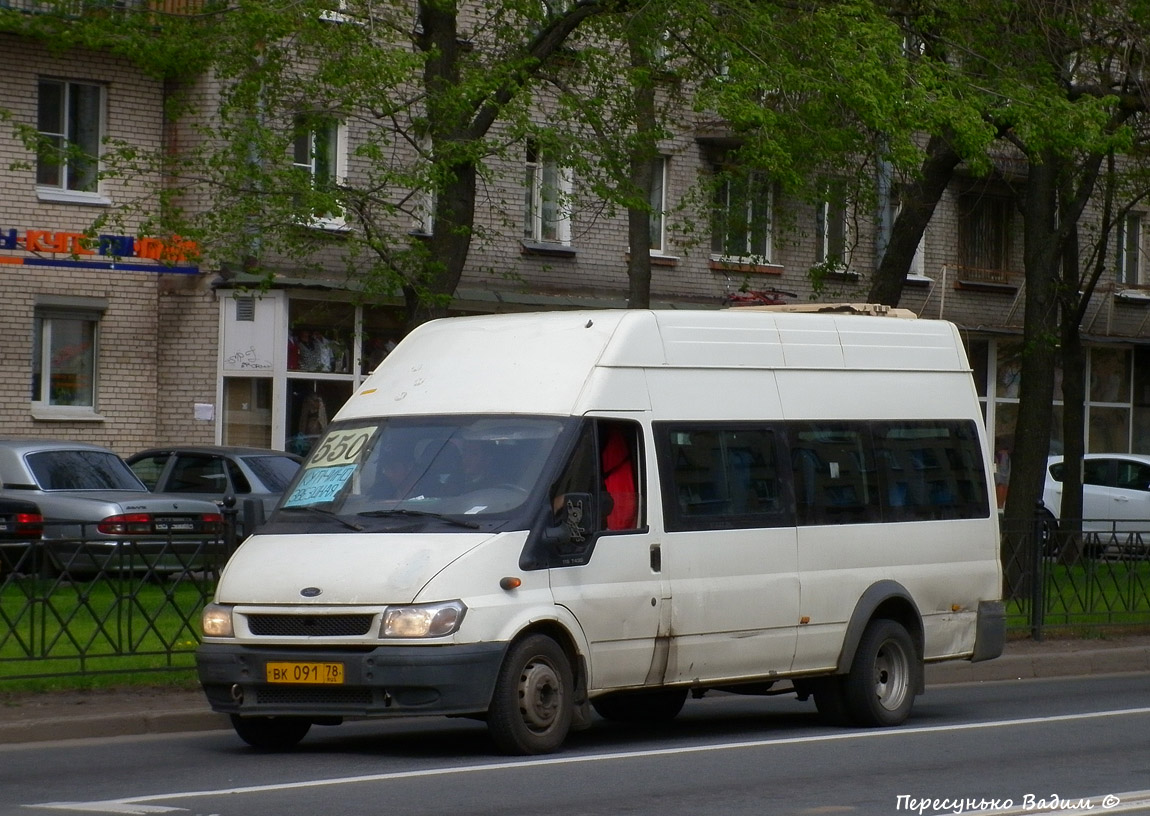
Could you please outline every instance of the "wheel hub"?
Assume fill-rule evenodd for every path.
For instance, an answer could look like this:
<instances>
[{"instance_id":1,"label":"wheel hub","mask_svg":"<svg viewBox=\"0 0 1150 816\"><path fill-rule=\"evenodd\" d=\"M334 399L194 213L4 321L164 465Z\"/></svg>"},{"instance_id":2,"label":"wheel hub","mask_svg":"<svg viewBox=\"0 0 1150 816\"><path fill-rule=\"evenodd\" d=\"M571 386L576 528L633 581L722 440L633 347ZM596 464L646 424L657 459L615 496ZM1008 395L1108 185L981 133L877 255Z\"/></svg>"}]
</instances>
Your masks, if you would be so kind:
<instances>
[{"instance_id":1,"label":"wheel hub","mask_svg":"<svg viewBox=\"0 0 1150 816\"><path fill-rule=\"evenodd\" d=\"M540 730L548 728L558 718L561 695L560 681L557 672L549 663L534 661L524 667L520 680L519 688L520 708L525 723L534 729Z\"/></svg>"}]
</instances>

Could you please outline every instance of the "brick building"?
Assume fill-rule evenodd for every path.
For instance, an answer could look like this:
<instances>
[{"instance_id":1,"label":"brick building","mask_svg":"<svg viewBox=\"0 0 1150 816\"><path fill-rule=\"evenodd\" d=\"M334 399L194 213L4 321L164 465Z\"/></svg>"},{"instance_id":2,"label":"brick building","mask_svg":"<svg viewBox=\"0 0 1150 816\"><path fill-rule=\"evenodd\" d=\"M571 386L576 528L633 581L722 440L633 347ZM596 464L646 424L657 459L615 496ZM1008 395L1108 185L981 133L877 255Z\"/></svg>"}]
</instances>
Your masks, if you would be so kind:
<instances>
[{"instance_id":1,"label":"brick building","mask_svg":"<svg viewBox=\"0 0 1150 816\"><path fill-rule=\"evenodd\" d=\"M18 137L19 128L101 152L122 144L154 149L172 138L172 123L164 121L165 84L113 55L71 49L64 53L0 32L0 109L11 113L0 148L0 329L7 351L0 359L0 414L7 434L65 437L106 444L121 453L172 442L256 444L305 452L320 428L403 332L400 299L365 300L335 262L327 272L304 274L287 263L267 292L245 290L252 281L226 270L206 246L202 260L175 238L140 237L143 215L119 221L121 203L156 201L165 182L158 170L113 174L96 182L95 167L76 154L46 165ZM877 212L859 211L848 202L788 202L751 174L722 188L712 207L744 207L743 227L689 240L672 217L710 168L724 159L722 145L686 129L661 145L663 170L652 231L652 299L659 307L719 307L740 289L784 291L789 301L863 299L882 244L882 226L897 203L886 199ZM626 305L626 214L608 218L592 206L545 207L537 180L550 174L570 186L576 203L586 194L579 182L525 144L521 161L495 168L478 220L487 239L475 245L451 309L459 314ZM1023 319L1020 220L1005 188L960 177L951 185L927 231L900 304L922 316L947 318L963 328L995 446L1010 451L1017 407L1017 351ZM1089 348L1088 449L1150 451L1150 303L1141 212L1125 219L1114 266L1096 294L1082 328ZM330 138L341 173L355 174L353 125ZM815 287L809 271L832 257L843 261Z\"/></svg>"}]
</instances>

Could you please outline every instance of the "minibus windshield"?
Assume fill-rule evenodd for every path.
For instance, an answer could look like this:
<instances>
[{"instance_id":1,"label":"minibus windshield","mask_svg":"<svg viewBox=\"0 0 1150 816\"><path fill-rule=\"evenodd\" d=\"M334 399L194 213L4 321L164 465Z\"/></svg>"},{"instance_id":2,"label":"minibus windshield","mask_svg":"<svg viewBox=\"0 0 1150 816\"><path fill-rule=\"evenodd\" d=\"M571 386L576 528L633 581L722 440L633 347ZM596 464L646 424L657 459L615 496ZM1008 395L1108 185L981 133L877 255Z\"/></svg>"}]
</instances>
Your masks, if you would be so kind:
<instances>
[{"instance_id":1,"label":"minibus windshield","mask_svg":"<svg viewBox=\"0 0 1150 816\"><path fill-rule=\"evenodd\" d=\"M386 528L388 519L410 525L414 519L443 521L458 529L477 528L480 521L505 518L519 511L535 488L565 426L562 419L547 417L450 416L399 417L332 424L301 470L276 514L278 521L286 521L285 515L318 511L368 529Z\"/></svg>"}]
</instances>

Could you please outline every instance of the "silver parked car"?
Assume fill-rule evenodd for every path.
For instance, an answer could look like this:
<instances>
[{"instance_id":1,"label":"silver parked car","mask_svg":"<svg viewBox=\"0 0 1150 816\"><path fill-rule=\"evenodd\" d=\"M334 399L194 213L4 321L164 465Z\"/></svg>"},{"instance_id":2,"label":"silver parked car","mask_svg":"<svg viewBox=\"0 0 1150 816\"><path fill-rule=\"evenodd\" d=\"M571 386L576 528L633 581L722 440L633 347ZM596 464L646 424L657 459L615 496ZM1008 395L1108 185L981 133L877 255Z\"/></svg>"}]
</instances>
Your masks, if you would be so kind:
<instances>
[{"instance_id":1,"label":"silver parked car","mask_svg":"<svg viewBox=\"0 0 1150 816\"><path fill-rule=\"evenodd\" d=\"M69 574L87 576L104 570L118 572L175 572L202 568L204 559L220 544L223 516L212 501L150 493L121 458L107 448L79 442L21 438L0 438L0 497L35 502L43 516L43 537L54 568Z\"/></svg>"},{"instance_id":2,"label":"silver parked car","mask_svg":"<svg viewBox=\"0 0 1150 816\"><path fill-rule=\"evenodd\" d=\"M243 534L244 504L251 501L259 502L262 517L269 515L301 466L303 459L297 455L276 450L237 446L172 446L143 450L127 458L127 463L149 490L195 498L211 499L221 506L226 495L235 496L240 516L240 536Z\"/></svg>"}]
</instances>

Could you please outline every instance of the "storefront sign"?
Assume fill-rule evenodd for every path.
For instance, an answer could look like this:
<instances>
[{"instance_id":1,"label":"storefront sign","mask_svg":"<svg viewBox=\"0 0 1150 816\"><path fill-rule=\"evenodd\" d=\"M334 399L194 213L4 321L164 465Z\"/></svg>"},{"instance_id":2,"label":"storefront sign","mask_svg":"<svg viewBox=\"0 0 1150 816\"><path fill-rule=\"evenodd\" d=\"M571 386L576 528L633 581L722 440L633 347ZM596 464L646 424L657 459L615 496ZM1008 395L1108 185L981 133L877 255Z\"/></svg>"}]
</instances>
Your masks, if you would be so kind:
<instances>
[{"instance_id":1,"label":"storefront sign","mask_svg":"<svg viewBox=\"0 0 1150 816\"><path fill-rule=\"evenodd\" d=\"M0 230L0 250L11 250L37 254L68 255L67 259L0 255L0 264L32 266L47 266L191 274L200 271L194 263L200 259L200 249L196 243L176 236L168 239L119 235L99 235L94 238L75 232L29 229L21 233L17 229ZM132 263L131 259L146 260L150 263Z\"/></svg>"}]
</instances>

